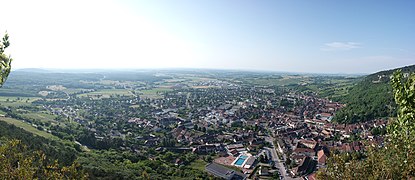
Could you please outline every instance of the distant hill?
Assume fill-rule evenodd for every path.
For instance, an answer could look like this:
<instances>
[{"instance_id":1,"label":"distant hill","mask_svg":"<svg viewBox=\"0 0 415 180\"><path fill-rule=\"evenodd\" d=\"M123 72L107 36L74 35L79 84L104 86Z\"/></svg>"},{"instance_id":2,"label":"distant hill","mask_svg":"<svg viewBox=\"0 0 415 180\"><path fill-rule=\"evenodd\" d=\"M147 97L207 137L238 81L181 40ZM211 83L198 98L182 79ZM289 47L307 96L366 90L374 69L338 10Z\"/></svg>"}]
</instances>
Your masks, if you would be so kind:
<instances>
[{"instance_id":1,"label":"distant hill","mask_svg":"<svg viewBox=\"0 0 415 180\"><path fill-rule=\"evenodd\" d=\"M30 72L43 73L52 72L50 71L45 69L37 68L25 68L21 69L17 69L12 71L19 72Z\"/></svg>"},{"instance_id":2,"label":"distant hill","mask_svg":"<svg viewBox=\"0 0 415 180\"><path fill-rule=\"evenodd\" d=\"M375 118L392 117L396 117L396 105L393 98L393 92L392 88L390 84L390 77L396 70L401 69L403 73L415 72L415 65L411 65L400 68L382 71L372 74L368 75L359 82L358 84L351 88L348 94L340 98L339 98L341 102L346 104L347 106L338 112L335 117L334 120L340 123L353 123L367 121Z\"/></svg>"},{"instance_id":3,"label":"distant hill","mask_svg":"<svg viewBox=\"0 0 415 180\"><path fill-rule=\"evenodd\" d=\"M382 71L372 74L366 76L366 80L372 81L375 83L379 81L384 82L385 82L389 83L390 79L390 77L395 71L399 69L404 73L408 73L415 72L415 65L409 65L411 66L407 66L399 68L388 70Z\"/></svg>"}]
</instances>

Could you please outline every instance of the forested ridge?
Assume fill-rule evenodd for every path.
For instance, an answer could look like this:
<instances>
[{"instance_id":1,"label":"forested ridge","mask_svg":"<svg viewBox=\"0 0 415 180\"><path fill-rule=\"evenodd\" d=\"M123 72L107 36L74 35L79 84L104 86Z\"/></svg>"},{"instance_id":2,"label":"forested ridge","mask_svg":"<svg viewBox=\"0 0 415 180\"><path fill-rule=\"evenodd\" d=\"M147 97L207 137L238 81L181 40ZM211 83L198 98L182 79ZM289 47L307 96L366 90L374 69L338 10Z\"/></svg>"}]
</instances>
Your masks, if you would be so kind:
<instances>
[{"instance_id":1,"label":"forested ridge","mask_svg":"<svg viewBox=\"0 0 415 180\"><path fill-rule=\"evenodd\" d=\"M415 153L414 149L415 127L415 74L411 74L408 78L404 78L404 75L398 70L390 81L393 88L393 93L394 99L397 105L397 118L392 120L387 128L387 139L384 144L377 146L368 146L369 148L362 156L357 153L348 153L334 154L330 157L326 168L320 170L318 174L318 179L400 179L414 179L415 175Z\"/></svg>"},{"instance_id":2,"label":"forested ridge","mask_svg":"<svg viewBox=\"0 0 415 180\"><path fill-rule=\"evenodd\" d=\"M382 71L369 75L365 77L356 85L349 90L348 94L338 99L343 103L346 104L346 107L336 113L335 121L342 123L351 123L362 122L379 118L396 117L396 104L393 99L393 92L392 88L390 84L390 78L395 70L401 70L404 75L411 72L415 72L415 65L413 65L404 67L390 70Z\"/></svg>"}]
</instances>

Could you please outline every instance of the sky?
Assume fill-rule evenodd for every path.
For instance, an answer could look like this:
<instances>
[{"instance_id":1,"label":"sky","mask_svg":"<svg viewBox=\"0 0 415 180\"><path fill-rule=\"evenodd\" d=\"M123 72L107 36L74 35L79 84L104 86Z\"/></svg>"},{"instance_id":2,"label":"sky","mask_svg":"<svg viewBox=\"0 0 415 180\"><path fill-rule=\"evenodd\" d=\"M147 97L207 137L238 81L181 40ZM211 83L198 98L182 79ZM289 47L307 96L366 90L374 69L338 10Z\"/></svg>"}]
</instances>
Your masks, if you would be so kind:
<instances>
[{"instance_id":1,"label":"sky","mask_svg":"<svg viewBox=\"0 0 415 180\"><path fill-rule=\"evenodd\" d=\"M301 0L262 0L258 1L246 0L120 0L116 1L105 0L0 0L2 15L0 22L0 35L7 31L10 37L11 45L6 51L14 60L12 65L14 69L25 68L113 69L172 68L199 68L323 73L370 73L408 65L415 64L415 1L411 0L384 1L380 0L329 0Z\"/></svg>"}]
</instances>

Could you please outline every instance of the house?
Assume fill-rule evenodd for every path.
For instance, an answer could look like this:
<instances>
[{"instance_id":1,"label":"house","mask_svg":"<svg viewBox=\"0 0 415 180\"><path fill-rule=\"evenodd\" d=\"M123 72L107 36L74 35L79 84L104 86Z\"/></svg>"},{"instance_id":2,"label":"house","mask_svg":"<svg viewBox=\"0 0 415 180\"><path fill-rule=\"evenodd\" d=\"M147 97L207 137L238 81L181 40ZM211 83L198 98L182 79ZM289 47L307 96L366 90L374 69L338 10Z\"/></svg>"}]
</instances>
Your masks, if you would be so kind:
<instances>
[{"instance_id":1,"label":"house","mask_svg":"<svg viewBox=\"0 0 415 180\"><path fill-rule=\"evenodd\" d=\"M195 152L199 154L206 154L214 152L216 152L216 146L212 144L208 144L204 145L200 145L196 148Z\"/></svg>"},{"instance_id":2,"label":"house","mask_svg":"<svg viewBox=\"0 0 415 180\"><path fill-rule=\"evenodd\" d=\"M144 143L145 145L146 146L151 147L157 145L158 143L158 139L147 139L147 141L146 139Z\"/></svg>"},{"instance_id":3,"label":"house","mask_svg":"<svg viewBox=\"0 0 415 180\"><path fill-rule=\"evenodd\" d=\"M241 144L229 144L231 145L227 145L226 148L229 152L230 151L234 149L240 149L245 147Z\"/></svg>"},{"instance_id":4,"label":"house","mask_svg":"<svg viewBox=\"0 0 415 180\"><path fill-rule=\"evenodd\" d=\"M312 140L300 139L298 143L308 148L313 149L316 147L317 143L315 140Z\"/></svg>"},{"instance_id":5,"label":"house","mask_svg":"<svg viewBox=\"0 0 415 180\"><path fill-rule=\"evenodd\" d=\"M181 166L179 165L183 164L183 162L179 157L177 160L176 158L175 165L177 166Z\"/></svg>"},{"instance_id":6,"label":"house","mask_svg":"<svg viewBox=\"0 0 415 180\"><path fill-rule=\"evenodd\" d=\"M316 173L312 173L314 174L311 174L304 178L307 180L317 180L316 175Z\"/></svg>"},{"instance_id":7,"label":"house","mask_svg":"<svg viewBox=\"0 0 415 180\"><path fill-rule=\"evenodd\" d=\"M254 163L255 163L256 159L254 156L250 156L250 158L249 156L244 165L245 170L246 169L251 169L249 168L253 167Z\"/></svg>"},{"instance_id":8,"label":"house","mask_svg":"<svg viewBox=\"0 0 415 180\"><path fill-rule=\"evenodd\" d=\"M318 151L317 156L318 165L325 165L326 163L327 156L324 151L323 149L322 149Z\"/></svg>"},{"instance_id":9,"label":"house","mask_svg":"<svg viewBox=\"0 0 415 180\"><path fill-rule=\"evenodd\" d=\"M206 144L204 145L200 145L195 148L194 152L201 154L216 153L221 152L225 152L226 154L226 152L222 144Z\"/></svg>"},{"instance_id":10,"label":"house","mask_svg":"<svg viewBox=\"0 0 415 180\"><path fill-rule=\"evenodd\" d=\"M257 145L264 144L265 143L265 139L263 138L253 138L249 140L249 144L252 145Z\"/></svg>"},{"instance_id":11,"label":"house","mask_svg":"<svg viewBox=\"0 0 415 180\"><path fill-rule=\"evenodd\" d=\"M315 155L315 151L311 149L305 148L297 148L293 151L293 155L302 155L309 156L313 156Z\"/></svg>"},{"instance_id":12,"label":"house","mask_svg":"<svg viewBox=\"0 0 415 180\"><path fill-rule=\"evenodd\" d=\"M297 164L298 164L305 158L303 157L307 157L304 155L295 155L291 157L291 160L295 162Z\"/></svg>"},{"instance_id":13,"label":"house","mask_svg":"<svg viewBox=\"0 0 415 180\"><path fill-rule=\"evenodd\" d=\"M261 176L268 176L269 175L269 171L268 167L261 166L259 172L257 173Z\"/></svg>"},{"instance_id":14,"label":"house","mask_svg":"<svg viewBox=\"0 0 415 180\"><path fill-rule=\"evenodd\" d=\"M229 151L229 155L231 155L235 157L239 155L239 151L235 149L231 149L233 150Z\"/></svg>"}]
</instances>

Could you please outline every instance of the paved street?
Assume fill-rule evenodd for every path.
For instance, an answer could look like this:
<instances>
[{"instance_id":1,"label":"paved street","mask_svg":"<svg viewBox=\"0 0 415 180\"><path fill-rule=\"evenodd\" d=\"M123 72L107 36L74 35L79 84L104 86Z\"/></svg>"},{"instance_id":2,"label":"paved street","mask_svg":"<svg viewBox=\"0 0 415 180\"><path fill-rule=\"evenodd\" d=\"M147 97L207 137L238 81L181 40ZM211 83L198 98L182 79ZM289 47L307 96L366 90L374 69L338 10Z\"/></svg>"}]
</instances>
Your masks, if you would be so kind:
<instances>
[{"instance_id":1,"label":"paved street","mask_svg":"<svg viewBox=\"0 0 415 180\"><path fill-rule=\"evenodd\" d=\"M280 174L283 178L284 179L289 180L302 179L300 178L292 178L288 175L285 167L283 163L284 161L285 163L285 154L282 160L280 159L279 158L275 148L279 147L274 144L274 139L271 137L266 137L265 140L270 143L272 144L273 148L264 147L271 152L272 159L275 163L275 167L279 169Z\"/></svg>"}]
</instances>

